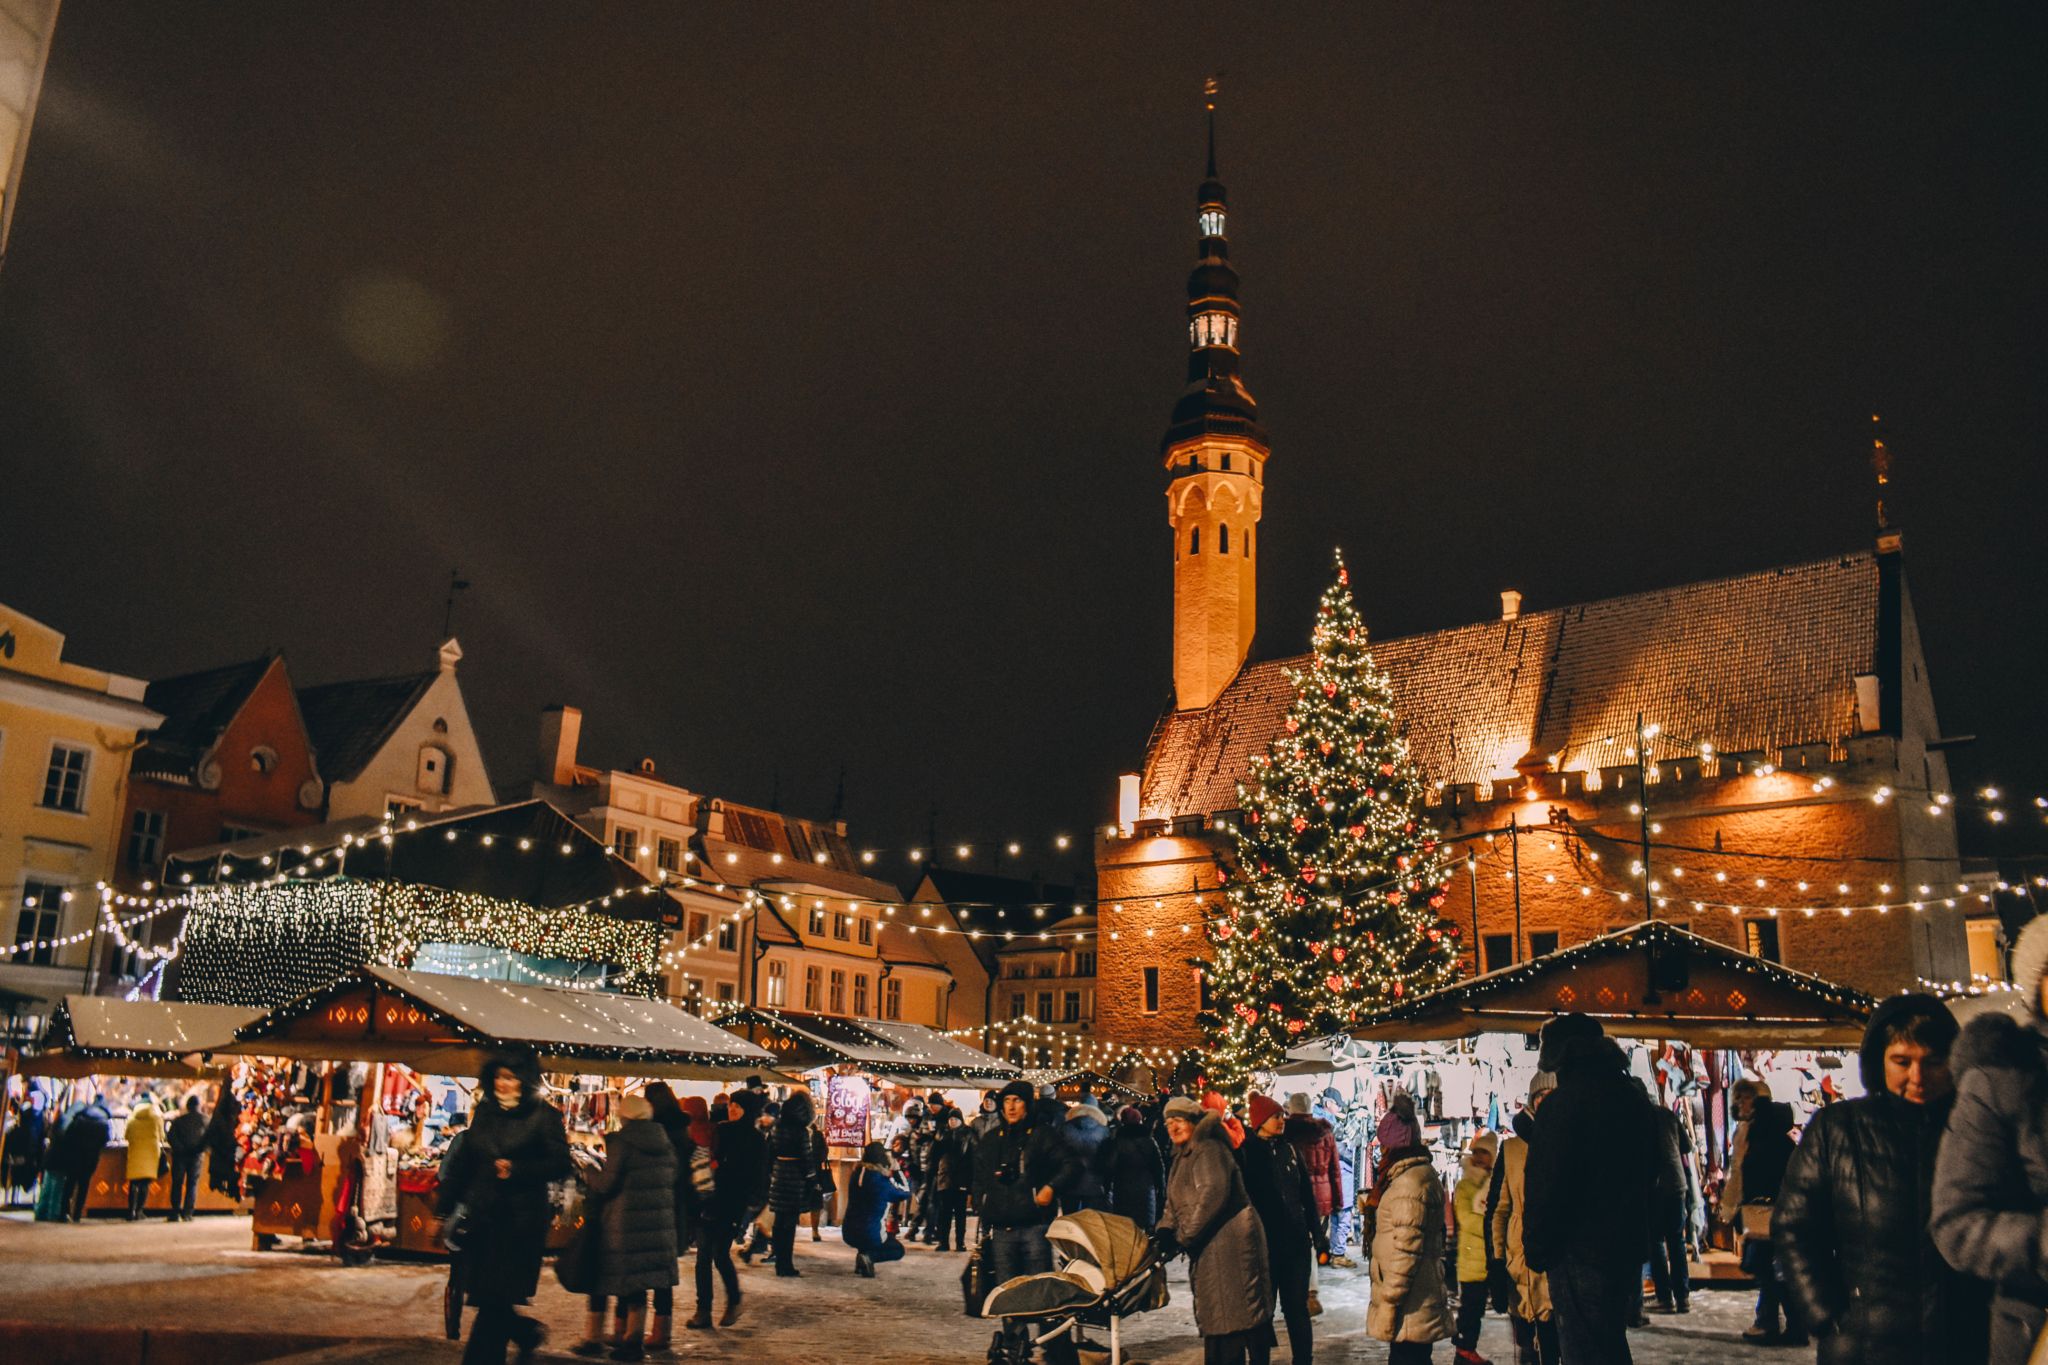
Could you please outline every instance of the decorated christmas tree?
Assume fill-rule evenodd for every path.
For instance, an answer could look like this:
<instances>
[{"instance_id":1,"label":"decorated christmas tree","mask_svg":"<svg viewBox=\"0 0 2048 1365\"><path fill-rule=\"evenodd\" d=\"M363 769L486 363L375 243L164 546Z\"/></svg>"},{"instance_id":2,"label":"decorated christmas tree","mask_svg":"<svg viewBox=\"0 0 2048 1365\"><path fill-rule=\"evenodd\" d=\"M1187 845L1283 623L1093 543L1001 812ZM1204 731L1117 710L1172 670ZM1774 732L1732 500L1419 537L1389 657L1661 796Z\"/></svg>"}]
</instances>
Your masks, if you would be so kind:
<instances>
[{"instance_id":1,"label":"decorated christmas tree","mask_svg":"<svg viewBox=\"0 0 2048 1365\"><path fill-rule=\"evenodd\" d=\"M1439 918L1450 870L1435 830L1422 820L1424 782L1399 734L1390 681L1373 663L1340 555L1335 579L1320 603L1308 667L1286 673L1297 696L1280 732L1243 782L1235 864L1226 874L1226 911L1210 930L1213 1009L1203 1014L1210 1083L1229 1096L1242 1095L1256 1073L1279 1067L1290 1044L1340 1031L1364 1014L1453 981L1457 968L1456 927Z\"/></svg>"}]
</instances>

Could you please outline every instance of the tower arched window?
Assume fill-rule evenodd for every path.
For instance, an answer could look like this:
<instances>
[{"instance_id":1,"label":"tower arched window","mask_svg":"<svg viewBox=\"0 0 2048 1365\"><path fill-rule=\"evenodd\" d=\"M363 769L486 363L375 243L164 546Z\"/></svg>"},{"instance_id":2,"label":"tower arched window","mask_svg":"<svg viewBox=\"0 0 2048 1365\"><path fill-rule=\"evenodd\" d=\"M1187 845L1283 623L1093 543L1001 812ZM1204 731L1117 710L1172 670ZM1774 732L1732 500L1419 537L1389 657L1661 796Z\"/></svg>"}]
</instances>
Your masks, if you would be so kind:
<instances>
[{"instance_id":1,"label":"tower arched window","mask_svg":"<svg viewBox=\"0 0 2048 1365\"><path fill-rule=\"evenodd\" d=\"M1214 206L1203 208L1198 215L1200 229L1204 237L1224 237L1225 231L1226 215L1224 209Z\"/></svg>"},{"instance_id":2,"label":"tower arched window","mask_svg":"<svg viewBox=\"0 0 2048 1365\"><path fill-rule=\"evenodd\" d=\"M1190 321L1191 345L1196 348L1215 347L1236 348L1237 318L1231 314L1220 312L1203 312L1195 315Z\"/></svg>"},{"instance_id":3,"label":"tower arched window","mask_svg":"<svg viewBox=\"0 0 2048 1365\"><path fill-rule=\"evenodd\" d=\"M1218 547L1218 554L1225 555L1229 554L1229 534L1227 524L1221 524L1219 528Z\"/></svg>"},{"instance_id":4,"label":"tower arched window","mask_svg":"<svg viewBox=\"0 0 2048 1365\"><path fill-rule=\"evenodd\" d=\"M1198 524L1190 530L1189 554L1200 554L1200 528Z\"/></svg>"}]
</instances>

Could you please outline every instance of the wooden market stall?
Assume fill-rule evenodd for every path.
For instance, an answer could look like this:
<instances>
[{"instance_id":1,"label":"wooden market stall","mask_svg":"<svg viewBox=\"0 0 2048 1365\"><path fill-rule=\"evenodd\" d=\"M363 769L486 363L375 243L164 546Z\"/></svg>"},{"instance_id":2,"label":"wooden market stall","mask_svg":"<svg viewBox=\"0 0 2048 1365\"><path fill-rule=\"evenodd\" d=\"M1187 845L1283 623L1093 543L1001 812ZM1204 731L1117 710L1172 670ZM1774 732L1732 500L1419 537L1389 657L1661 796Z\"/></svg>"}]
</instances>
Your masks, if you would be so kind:
<instances>
[{"instance_id":1,"label":"wooden market stall","mask_svg":"<svg viewBox=\"0 0 2048 1365\"><path fill-rule=\"evenodd\" d=\"M260 1009L70 994L53 1014L43 1049L22 1059L19 1074L69 1080L103 1077L199 1080L224 1077L227 1067L215 1062L215 1054L233 1049L236 1030L258 1018ZM100 1158L87 1199L86 1212L126 1212L126 1145L117 1126ZM195 1210L211 1212L233 1211L236 1202L213 1187L206 1157L200 1168ZM144 1211L161 1213L169 1210L170 1181L157 1179L151 1187Z\"/></svg>"},{"instance_id":2,"label":"wooden market stall","mask_svg":"<svg viewBox=\"0 0 2048 1365\"><path fill-rule=\"evenodd\" d=\"M1488 973L1377 1011L1347 1030L1356 1039L1394 1041L1461 1038L1483 1033L1534 1034L1553 1016L1580 1011L1599 1020L1610 1036L1680 1042L1699 1048L1854 1048L1859 1042L1875 1001L1865 993L1769 962L1661 921L1645 921L1532 960Z\"/></svg>"},{"instance_id":3,"label":"wooden market stall","mask_svg":"<svg viewBox=\"0 0 2048 1365\"><path fill-rule=\"evenodd\" d=\"M877 1133L877 1120L886 1119L892 1090L898 1100L935 1089L979 1092L996 1089L1020 1077L1020 1069L927 1027L906 1022L848 1018L757 1006L738 1009L721 1016L720 1024L771 1052L779 1072L821 1079L828 1151L840 1207L844 1209L850 1181L864 1143Z\"/></svg>"},{"instance_id":4,"label":"wooden market stall","mask_svg":"<svg viewBox=\"0 0 2048 1365\"><path fill-rule=\"evenodd\" d=\"M250 1053L306 1060L396 1063L437 1075L474 1075L489 1056L511 1045L534 1052L544 1072L640 1079L733 1080L775 1065L771 1054L662 1000L366 965L324 988L252 1021L238 1032L235 1047ZM348 1160L340 1139L328 1134L317 1140L318 1166L269 1181L255 1203L253 1232L260 1247L283 1235L319 1240L334 1221L336 1173ZM400 1183L398 1231L402 1249L439 1251L432 1180ZM580 1218L580 1211L565 1215L558 1233L564 1238Z\"/></svg>"}]
</instances>

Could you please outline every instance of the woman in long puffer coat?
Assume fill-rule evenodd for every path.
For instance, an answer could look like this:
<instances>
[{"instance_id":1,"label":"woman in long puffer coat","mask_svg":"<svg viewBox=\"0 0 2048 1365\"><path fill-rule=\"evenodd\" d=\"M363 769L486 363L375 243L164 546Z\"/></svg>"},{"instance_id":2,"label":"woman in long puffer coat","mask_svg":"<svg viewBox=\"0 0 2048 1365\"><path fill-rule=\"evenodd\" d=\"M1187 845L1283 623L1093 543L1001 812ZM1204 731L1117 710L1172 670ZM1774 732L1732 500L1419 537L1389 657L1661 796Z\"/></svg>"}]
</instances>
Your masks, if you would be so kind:
<instances>
[{"instance_id":1,"label":"woman in long puffer coat","mask_svg":"<svg viewBox=\"0 0 2048 1365\"><path fill-rule=\"evenodd\" d=\"M1371 1297L1366 1326L1372 1338L1390 1343L1389 1365L1429 1361L1433 1343L1452 1336L1444 1278L1446 1222L1444 1188L1426 1150L1412 1139L1384 1151L1379 1201L1371 1248ZM1380 1138L1383 1149L1390 1147L1384 1122Z\"/></svg>"},{"instance_id":2,"label":"woman in long puffer coat","mask_svg":"<svg viewBox=\"0 0 2048 1365\"><path fill-rule=\"evenodd\" d=\"M643 1331L649 1289L670 1294L678 1281L675 1195L677 1162L675 1150L665 1130L653 1120L653 1107L644 1095L628 1095L620 1102L621 1127L607 1137L605 1166L587 1179L587 1194L596 1204L602 1234L596 1276L590 1291L585 1339L572 1350L576 1355L593 1356L605 1353L609 1344L602 1338L607 1299L617 1299L619 1325L609 1346L612 1360L638 1360L644 1357Z\"/></svg>"},{"instance_id":3,"label":"woman in long puffer coat","mask_svg":"<svg viewBox=\"0 0 2048 1365\"><path fill-rule=\"evenodd\" d=\"M813 1126L814 1103L808 1090L797 1090L783 1101L770 1141L771 1168L768 1204L774 1215L771 1238L778 1277L794 1277L800 1274L793 1265L793 1247L799 1219L821 1202L816 1176L827 1155L822 1137Z\"/></svg>"},{"instance_id":4,"label":"woman in long puffer coat","mask_svg":"<svg viewBox=\"0 0 2048 1365\"><path fill-rule=\"evenodd\" d=\"M2019 1020L1993 1011L1970 1020L1950 1057L1958 1091L1936 1156L1930 1232L1945 1260L1957 1270L1995 1286L1990 1315L1990 1365L2025 1365L2048 1316L2048 1246L2041 1232L2048 1219L2048 1015L2043 996L2044 974L2048 974L2048 915L2029 921L2012 953L2012 980L2028 994L2028 1017Z\"/></svg>"},{"instance_id":5,"label":"woman in long puffer coat","mask_svg":"<svg viewBox=\"0 0 2048 1365\"><path fill-rule=\"evenodd\" d=\"M1275 1340L1272 1321L1274 1297L1264 1229L1250 1200L1221 1114L1180 1096L1166 1104L1164 1119L1175 1149L1166 1189L1165 1206L1154 1237L1165 1255L1187 1252L1196 1324L1205 1342L1205 1365L1265 1365Z\"/></svg>"},{"instance_id":6,"label":"woman in long puffer coat","mask_svg":"<svg viewBox=\"0 0 2048 1365\"><path fill-rule=\"evenodd\" d=\"M464 1362L503 1362L507 1344L516 1341L524 1359L529 1359L546 1335L537 1321L516 1314L515 1305L529 1301L537 1289L544 1246L552 1216L550 1185L570 1175L571 1162L562 1115L539 1097L539 1064L530 1052L493 1055L480 1071L476 1115L443 1164L436 1211L446 1221L460 1211L458 1250L467 1300L478 1308Z\"/></svg>"}]
</instances>

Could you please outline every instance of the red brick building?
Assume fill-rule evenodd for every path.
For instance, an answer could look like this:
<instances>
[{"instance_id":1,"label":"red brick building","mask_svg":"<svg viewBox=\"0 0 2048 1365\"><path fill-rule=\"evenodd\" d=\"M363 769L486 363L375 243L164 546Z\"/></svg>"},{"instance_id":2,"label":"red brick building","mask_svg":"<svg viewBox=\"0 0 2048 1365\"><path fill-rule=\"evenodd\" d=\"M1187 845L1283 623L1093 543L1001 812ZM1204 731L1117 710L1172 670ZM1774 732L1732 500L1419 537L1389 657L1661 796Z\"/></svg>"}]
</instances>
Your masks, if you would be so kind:
<instances>
[{"instance_id":1,"label":"red brick building","mask_svg":"<svg viewBox=\"0 0 2048 1365\"><path fill-rule=\"evenodd\" d=\"M1462 861L1444 912L1465 940L1468 969L1492 970L1654 915L1801 970L1882 994L1925 976L1953 980L1969 973L1965 919L1988 891L1962 883L1947 770L1897 533L1885 531L1871 549L1719 580L1527 613L1508 592L1499 619L1373 644L1374 658L1391 676L1405 738L1438 792L1431 816ZM1212 908L1250 760L1277 734L1293 695L1283 671L1306 657L1248 662L1255 603L1253 529L1263 509L1269 451L1253 399L1238 374L1238 313L1213 156L1199 199L1200 263L1190 281L1191 375L1162 446L1173 540L1176 704L1153 727L1142 771L1124 784L1118 830L1097 843L1101 928L1095 997L1099 1033L1122 1044L1184 1046L1198 1041L1204 907Z\"/></svg>"}]
</instances>

